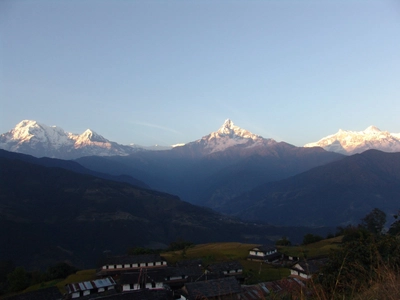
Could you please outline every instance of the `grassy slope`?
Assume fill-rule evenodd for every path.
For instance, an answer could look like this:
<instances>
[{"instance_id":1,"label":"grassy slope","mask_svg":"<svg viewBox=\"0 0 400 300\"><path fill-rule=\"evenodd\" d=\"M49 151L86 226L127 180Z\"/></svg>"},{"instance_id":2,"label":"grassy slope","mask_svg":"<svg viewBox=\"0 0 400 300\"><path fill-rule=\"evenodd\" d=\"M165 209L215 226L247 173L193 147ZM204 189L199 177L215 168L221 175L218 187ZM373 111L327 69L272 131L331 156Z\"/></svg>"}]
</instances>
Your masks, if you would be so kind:
<instances>
[{"instance_id":1,"label":"grassy slope","mask_svg":"<svg viewBox=\"0 0 400 300\"><path fill-rule=\"evenodd\" d=\"M251 283L276 280L288 276L290 273L289 269L285 268L280 268L254 261L248 261L247 258L250 249L251 249L259 245L257 244L227 243L211 243L193 246L185 251L175 251L162 254L170 265L182 259L188 259L201 258L204 266L212 263L221 261L238 260L242 265L244 269L244 275L248 278L245 282L249 284Z\"/></svg>"},{"instance_id":2,"label":"grassy slope","mask_svg":"<svg viewBox=\"0 0 400 300\"><path fill-rule=\"evenodd\" d=\"M307 245L291 246L279 246L277 250L287 255L296 256L302 258L309 258L323 256L328 256L331 250L337 248L341 241L343 237L339 236L340 237L329 238L331 239L325 239L321 241Z\"/></svg>"}]
</instances>

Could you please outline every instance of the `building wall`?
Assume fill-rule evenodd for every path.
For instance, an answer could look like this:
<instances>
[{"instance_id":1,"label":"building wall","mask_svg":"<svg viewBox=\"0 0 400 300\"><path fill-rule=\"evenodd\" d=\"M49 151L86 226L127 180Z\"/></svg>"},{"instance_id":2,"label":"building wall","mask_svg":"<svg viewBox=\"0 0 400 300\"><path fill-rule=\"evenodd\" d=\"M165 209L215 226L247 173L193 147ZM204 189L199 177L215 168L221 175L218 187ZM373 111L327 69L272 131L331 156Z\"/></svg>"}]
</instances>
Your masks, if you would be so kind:
<instances>
[{"instance_id":1,"label":"building wall","mask_svg":"<svg viewBox=\"0 0 400 300\"><path fill-rule=\"evenodd\" d=\"M160 262L139 263L127 264L120 264L114 265L116 264L110 264L102 266L102 269L105 270L109 269L113 270L118 269L123 269L138 268L143 267L162 266L166 266L167 264L167 263L163 261L158 261Z\"/></svg>"}]
</instances>

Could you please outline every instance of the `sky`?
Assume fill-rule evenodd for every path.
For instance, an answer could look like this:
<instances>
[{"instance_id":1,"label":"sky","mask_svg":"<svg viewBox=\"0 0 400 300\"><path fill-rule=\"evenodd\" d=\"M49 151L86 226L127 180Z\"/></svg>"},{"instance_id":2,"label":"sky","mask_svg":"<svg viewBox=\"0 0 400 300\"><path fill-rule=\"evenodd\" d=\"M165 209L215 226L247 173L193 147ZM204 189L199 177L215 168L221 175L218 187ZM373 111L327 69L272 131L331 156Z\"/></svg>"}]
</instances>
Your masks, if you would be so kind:
<instances>
[{"instance_id":1,"label":"sky","mask_svg":"<svg viewBox=\"0 0 400 300\"><path fill-rule=\"evenodd\" d=\"M299 146L316 141L341 129L360 131L371 125L393 133L400 133L400 2L396 0L305 0L301 1L279 0L236 0L151 1L71 0L65 1L1 0L0 5L0 134L9 131L22 120L29 119L48 125L56 125L68 132L81 133L89 128L108 139L122 144L155 145L170 145L194 141L218 129L228 117L238 126L265 137Z\"/></svg>"}]
</instances>

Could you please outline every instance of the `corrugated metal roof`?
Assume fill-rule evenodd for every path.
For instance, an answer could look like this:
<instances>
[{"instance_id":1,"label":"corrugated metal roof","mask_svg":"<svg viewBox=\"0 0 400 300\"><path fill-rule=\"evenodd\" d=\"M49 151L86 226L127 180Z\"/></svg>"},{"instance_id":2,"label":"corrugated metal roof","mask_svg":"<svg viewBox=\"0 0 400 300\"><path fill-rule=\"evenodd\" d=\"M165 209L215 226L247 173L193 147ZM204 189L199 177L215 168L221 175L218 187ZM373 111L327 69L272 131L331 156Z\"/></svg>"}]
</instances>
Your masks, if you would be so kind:
<instances>
[{"instance_id":1,"label":"corrugated metal roof","mask_svg":"<svg viewBox=\"0 0 400 300\"><path fill-rule=\"evenodd\" d=\"M84 281L84 284L87 290L88 289L93 289L94 288L90 281L86 281L85 283Z\"/></svg>"},{"instance_id":2,"label":"corrugated metal roof","mask_svg":"<svg viewBox=\"0 0 400 300\"><path fill-rule=\"evenodd\" d=\"M113 278L109 277L108 278L92 280L93 281L87 281L83 282L73 283L66 285L66 290L67 290L69 294L81 291L91 290L97 288L102 288L106 287L113 286L116 284Z\"/></svg>"}]
</instances>

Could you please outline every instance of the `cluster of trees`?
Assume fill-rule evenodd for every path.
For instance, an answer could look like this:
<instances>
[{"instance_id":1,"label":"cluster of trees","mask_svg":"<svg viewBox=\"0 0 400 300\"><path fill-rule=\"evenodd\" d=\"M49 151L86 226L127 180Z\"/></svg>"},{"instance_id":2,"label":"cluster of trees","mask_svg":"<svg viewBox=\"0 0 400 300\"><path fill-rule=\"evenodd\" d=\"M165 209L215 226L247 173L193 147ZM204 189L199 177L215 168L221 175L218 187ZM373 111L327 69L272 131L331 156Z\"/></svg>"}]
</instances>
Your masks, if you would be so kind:
<instances>
[{"instance_id":1,"label":"cluster of trees","mask_svg":"<svg viewBox=\"0 0 400 300\"><path fill-rule=\"evenodd\" d=\"M181 239L177 239L177 240L170 243L167 249L155 249L140 247L136 247L130 248L127 250L127 254L130 255L152 254L156 254L167 251L172 251L185 250L195 245L193 244L195 243Z\"/></svg>"},{"instance_id":2,"label":"cluster of trees","mask_svg":"<svg viewBox=\"0 0 400 300\"><path fill-rule=\"evenodd\" d=\"M337 295L352 295L364 292L373 286L383 282L387 280L388 276L397 277L398 272L400 265L400 221L396 215L396 220L390 227L388 231L385 231L386 215L383 211L376 208L363 218L358 226L349 226L345 228L340 228L340 232L343 236L342 243L339 249L332 251L329 261L322 270L319 280L324 292L328 297L333 299Z\"/></svg>"},{"instance_id":3,"label":"cluster of trees","mask_svg":"<svg viewBox=\"0 0 400 300\"><path fill-rule=\"evenodd\" d=\"M26 288L31 285L40 283L56 279L61 279L65 278L71 274L75 273L78 269L75 267L63 262L58 263L49 267L45 272L39 271L27 271L22 267L16 267L12 261L0 261L0 295L5 293L22 291Z\"/></svg>"}]
</instances>

